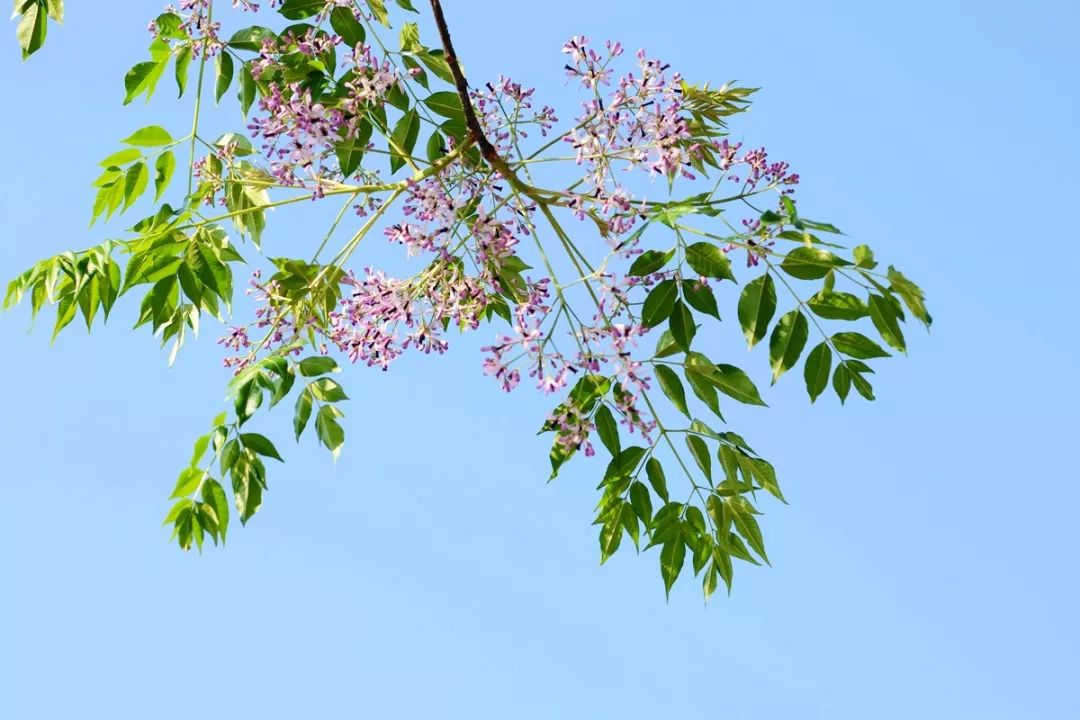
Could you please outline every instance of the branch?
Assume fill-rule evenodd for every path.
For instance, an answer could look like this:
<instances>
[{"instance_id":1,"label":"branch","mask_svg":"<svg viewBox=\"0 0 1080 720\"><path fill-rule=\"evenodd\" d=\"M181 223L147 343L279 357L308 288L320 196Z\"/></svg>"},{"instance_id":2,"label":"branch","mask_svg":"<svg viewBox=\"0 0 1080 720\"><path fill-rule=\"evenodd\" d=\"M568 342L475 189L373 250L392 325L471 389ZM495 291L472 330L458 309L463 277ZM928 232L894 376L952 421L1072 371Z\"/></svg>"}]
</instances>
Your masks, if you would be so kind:
<instances>
[{"instance_id":1,"label":"branch","mask_svg":"<svg viewBox=\"0 0 1080 720\"><path fill-rule=\"evenodd\" d=\"M444 50L444 57L449 67L465 115L466 125L483 156L492 167L501 172L507 169L505 161L499 156L495 148L487 138L477 117L469 95L469 88L458 61L443 11L440 0L429 0Z\"/></svg>"}]
</instances>

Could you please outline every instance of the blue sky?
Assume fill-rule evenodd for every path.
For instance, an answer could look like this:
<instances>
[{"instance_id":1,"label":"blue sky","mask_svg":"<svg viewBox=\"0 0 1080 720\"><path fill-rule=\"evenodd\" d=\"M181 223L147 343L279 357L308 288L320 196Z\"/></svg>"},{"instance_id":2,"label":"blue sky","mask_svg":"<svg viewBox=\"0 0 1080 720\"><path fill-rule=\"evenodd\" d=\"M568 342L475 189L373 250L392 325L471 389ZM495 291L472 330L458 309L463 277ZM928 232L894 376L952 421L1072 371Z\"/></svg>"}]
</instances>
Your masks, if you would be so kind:
<instances>
[{"instance_id":1,"label":"blue sky","mask_svg":"<svg viewBox=\"0 0 1080 720\"><path fill-rule=\"evenodd\" d=\"M74 326L50 348L46 322L30 335L23 309L0 317L0 371L8 378L0 424L0 568L0 718L282 717L599 718L704 715L726 718L1063 718L1080 716L1080 640L1075 437L1080 345L1073 320L1080 254L1071 232L1078 162L1075 31L1080 7L1070 2L908 2L652 3L550 0L542 4L446 3L459 51L474 79L506 73L545 92L567 117L573 110L558 48L572 33L614 39L667 59L694 80L737 80L764 88L734 133L790 161L803 178L799 201L922 282L936 320L932 334L910 330L911 357L879 363L876 403L821 401L811 408L795 376L770 392L772 410L738 409L728 417L777 466L791 505L765 508L772 569L739 568L734 595L703 606L697 582L683 581L666 603L654 557L623 552L601 568L591 515L597 466L576 461L554 484L546 484L546 439L532 436L546 409L542 398L504 396L480 371L474 343L460 342L447 358L405 358L387 374L354 367L343 379L351 395L347 446L337 466L312 446L281 442L289 463L274 469L266 508L222 550L182 555L159 526L174 476L219 405L225 377L210 330L171 369L146 332L129 332L130 303L91 338ZM41 257L117 235L122 224L86 230L96 163L133 129L154 121L185 128L190 110L162 93L150 106L120 107L122 74L145 54L145 25L158 3L131 0L110 13L75 2L43 52L22 65L11 37L0 65L8 107L0 126L8 139L0 267L6 279ZM312 227L282 215L271 219L266 244L285 250ZM271 416L261 428L284 438L288 418ZM760 347L744 364L765 379Z\"/></svg>"}]
</instances>

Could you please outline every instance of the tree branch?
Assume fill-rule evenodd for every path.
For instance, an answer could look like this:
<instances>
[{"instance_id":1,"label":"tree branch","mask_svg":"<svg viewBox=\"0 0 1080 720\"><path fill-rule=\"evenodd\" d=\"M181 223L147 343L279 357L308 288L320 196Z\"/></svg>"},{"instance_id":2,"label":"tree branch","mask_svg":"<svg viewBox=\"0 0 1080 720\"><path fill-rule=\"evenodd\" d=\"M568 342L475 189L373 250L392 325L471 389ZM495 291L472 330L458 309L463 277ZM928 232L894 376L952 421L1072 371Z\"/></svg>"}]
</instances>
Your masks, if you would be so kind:
<instances>
[{"instance_id":1,"label":"tree branch","mask_svg":"<svg viewBox=\"0 0 1080 720\"><path fill-rule=\"evenodd\" d=\"M506 179L512 186L526 188L487 138L477 116L469 95L469 88L456 55L446 20L442 8L440 0L429 0L443 47L445 59L449 67L459 99L462 104L467 128L472 139L489 165Z\"/></svg>"}]
</instances>

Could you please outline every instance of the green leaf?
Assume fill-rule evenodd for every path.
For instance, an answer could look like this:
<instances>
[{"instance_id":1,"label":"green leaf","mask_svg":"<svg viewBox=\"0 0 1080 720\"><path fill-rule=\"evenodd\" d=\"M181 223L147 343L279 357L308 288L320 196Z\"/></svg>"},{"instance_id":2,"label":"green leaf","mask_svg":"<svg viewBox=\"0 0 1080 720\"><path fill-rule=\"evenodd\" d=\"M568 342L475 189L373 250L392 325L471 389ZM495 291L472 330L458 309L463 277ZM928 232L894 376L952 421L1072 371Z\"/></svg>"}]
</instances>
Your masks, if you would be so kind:
<instances>
[{"instance_id":1,"label":"green leaf","mask_svg":"<svg viewBox=\"0 0 1080 720\"><path fill-rule=\"evenodd\" d=\"M299 20L314 16L323 10L327 5L326 0L285 0L277 11L284 17L291 20Z\"/></svg>"},{"instance_id":2,"label":"green leaf","mask_svg":"<svg viewBox=\"0 0 1080 720\"><path fill-rule=\"evenodd\" d=\"M684 299L689 305L700 312L721 320L716 299L711 287L704 283L684 280L681 285Z\"/></svg>"},{"instance_id":3,"label":"green leaf","mask_svg":"<svg viewBox=\"0 0 1080 720\"><path fill-rule=\"evenodd\" d=\"M399 36L400 50L407 53L415 52L423 49L419 41L419 30L418 25L414 22L407 22L402 25Z\"/></svg>"},{"instance_id":4,"label":"green leaf","mask_svg":"<svg viewBox=\"0 0 1080 720\"><path fill-rule=\"evenodd\" d=\"M340 168L345 177L351 176L360 166L364 154L367 149L373 130L372 125L366 120L361 120L355 136L335 144L335 153L338 159Z\"/></svg>"},{"instance_id":5,"label":"green leaf","mask_svg":"<svg viewBox=\"0 0 1080 720\"><path fill-rule=\"evenodd\" d=\"M932 323L932 318L926 309L924 292L900 272L890 265L887 274L892 291L899 295L912 314L928 328Z\"/></svg>"},{"instance_id":6,"label":"green leaf","mask_svg":"<svg viewBox=\"0 0 1080 720\"><path fill-rule=\"evenodd\" d=\"M813 296L808 300L807 305L814 314L826 319L853 321L867 316L869 311L864 302L855 295L844 292L829 292L821 291Z\"/></svg>"},{"instance_id":7,"label":"green leaf","mask_svg":"<svg viewBox=\"0 0 1080 720\"><path fill-rule=\"evenodd\" d=\"M138 150L134 148L125 148L109 156L100 162L99 166L105 168L118 167L139 159L142 157L142 153Z\"/></svg>"},{"instance_id":8,"label":"green leaf","mask_svg":"<svg viewBox=\"0 0 1080 720\"><path fill-rule=\"evenodd\" d=\"M362 25L358 22L352 9L343 7L335 7L330 14L330 24L335 33L342 37L343 43L349 48L353 48L364 43L365 31Z\"/></svg>"},{"instance_id":9,"label":"green leaf","mask_svg":"<svg viewBox=\"0 0 1080 720\"><path fill-rule=\"evenodd\" d=\"M173 138L162 126L152 125L140 129L122 141L124 144L142 147L157 147L169 144L173 142Z\"/></svg>"},{"instance_id":10,"label":"green leaf","mask_svg":"<svg viewBox=\"0 0 1080 720\"><path fill-rule=\"evenodd\" d=\"M623 531L623 526L621 520L621 505L617 505L617 510L613 510L607 521L603 524L600 534L601 558L601 564L607 560L610 556L616 552L620 544Z\"/></svg>"},{"instance_id":11,"label":"green leaf","mask_svg":"<svg viewBox=\"0 0 1080 720\"><path fill-rule=\"evenodd\" d=\"M731 269L731 264L725 253L713 244L705 242L697 242L686 248L686 261L697 274L708 278L721 279L727 279L735 281L735 277Z\"/></svg>"},{"instance_id":12,"label":"green leaf","mask_svg":"<svg viewBox=\"0 0 1080 720\"><path fill-rule=\"evenodd\" d=\"M646 463L646 471L649 482L657 496L666 503L670 501L666 481L666 477L661 464L656 458L650 458Z\"/></svg>"},{"instance_id":13,"label":"green leaf","mask_svg":"<svg viewBox=\"0 0 1080 720\"><path fill-rule=\"evenodd\" d=\"M233 156L238 157L243 157L254 154L255 150L251 142L246 136L233 132L225 132L212 144L216 147L223 149L228 148Z\"/></svg>"},{"instance_id":14,"label":"green leaf","mask_svg":"<svg viewBox=\"0 0 1080 720\"><path fill-rule=\"evenodd\" d=\"M669 326L673 337L679 345L685 352L689 352L692 341L696 334L697 328L692 314L682 301L677 301L671 313Z\"/></svg>"},{"instance_id":15,"label":"green leaf","mask_svg":"<svg viewBox=\"0 0 1080 720\"><path fill-rule=\"evenodd\" d=\"M851 374L846 364L842 362L836 366L833 376L833 387L842 404L846 401L851 387Z\"/></svg>"},{"instance_id":16,"label":"green leaf","mask_svg":"<svg viewBox=\"0 0 1080 720\"><path fill-rule=\"evenodd\" d=\"M618 428L617 423L608 407L602 403L597 409L593 419L597 429L598 434L603 444L614 457L619 455L621 448Z\"/></svg>"},{"instance_id":17,"label":"green leaf","mask_svg":"<svg viewBox=\"0 0 1080 720\"><path fill-rule=\"evenodd\" d=\"M37 3L22 8L23 15L16 29L16 36L22 51L22 56L24 60L38 50L44 45L47 34L47 23L46 14L40 11L41 7ZM18 12L18 4L16 4L16 15Z\"/></svg>"},{"instance_id":18,"label":"green leaf","mask_svg":"<svg viewBox=\"0 0 1080 720\"><path fill-rule=\"evenodd\" d=\"M234 73L234 63L232 57L228 52L223 51L217 54L216 62L215 103L219 102L231 85Z\"/></svg>"},{"instance_id":19,"label":"green leaf","mask_svg":"<svg viewBox=\"0 0 1080 720\"><path fill-rule=\"evenodd\" d=\"M284 462L284 461L271 441L263 435L256 433L244 433L240 435L240 440L243 446L265 457L270 457L279 461Z\"/></svg>"},{"instance_id":20,"label":"green leaf","mask_svg":"<svg viewBox=\"0 0 1080 720\"><path fill-rule=\"evenodd\" d=\"M871 294L869 298L869 307L871 319L883 340L892 347L902 352L906 352L905 340L899 322L896 309L889 300L882 296Z\"/></svg>"},{"instance_id":21,"label":"green leaf","mask_svg":"<svg viewBox=\"0 0 1080 720\"><path fill-rule=\"evenodd\" d=\"M155 86L163 71L166 63L151 61L139 63L132 67L125 76L124 83L126 92L123 104L128 104L136 97L144 93L147 95L147 101L152 96Z\"/></svg>"},{"instance_id":22,"label":"green leaf","mask_svg":"<svg viewBox=\"0 0 1080 720\"><path fill-rule=\"evenodd\" d=\"M244 525L261 507L263 490L265 486L265 471L257 457L252 455L244 458L237 462L231 473L232 486L234 494L234 501L241 521Z\"/></svg>"},{"instance_id":23,"label":"green leaf","mask_svg":"<svg viewBox=\"0 0 1080 720\"><path fill-rule=\"evenodd\" d=\"M684 369L685 374L693 392L713 413L722 418L716 390L712 383L708 372L688 363Z\"/></svg>"},{"instance_id":24,"label":"green leaf","mask_svg":"<svg viewBox=\"0 0 1080 720\"><path fill-rule=\"evenodd\" d=\"M336 459L344 442L344 432L337 420L336 409L329 405L323 405L317 414L315 424L318 436L323 445L331 451L332 455Z\"/></svg>"},{"instance_id":25,"label":"green leaf","mask_svg":"<svg viewBox=\"0 0 1080 720\"><path fill-rule=\"evenodd\" d=\"M257 84L253 76L249 67L250 63L245 63L241 66L237 99L240 105L242 115L246 117L258 94Z\"/></svg>"},{"instance_id":26,"label":"green leaf","mask_svg":"<svg viewBox=\"0 0 1080 720\"><path fill-rule=\"evenodd\" d=\"M464 112L461 108L461 101L456 93L448 91L439 91L441 92L433 93L423 100L423 104L428 106L432 111L442 116L451 120L456 120L464 118Z\"/></svg>"},{"instance_id":27,"label":"green leaf","mask_svg":"<svg viewBox=\"0 0 1080 720\"><path fill-rule=\"evenodd\" d=\"M858 359L868 359L884 357L890 357L888 353L877 344L862 334L854 332L844 332L833 335L831 339L834 347L839 352Z\"/></svg>"},{"instance_id":28,"label":"green leaf","mask_svg":"<svg viewBox=\"0 0 1080 720\"><path fill-rule=\"evenodd\" d=\"M873 252L868 245L858 245L853 250L853 255L856 267L867 269L872 269L877 266L877 262L875 261Z\"/></svg>"},{"instance_id":29,"label":"green leaf","mask_svg":"<svg viewBox=\"0 0 1080 720\"><path fill-rule=\"evenodd\" d=\"M774 384L781 375L792 368L797 362L806 344L809 333L808 319L797 309L789 312L782 316L774 328L770 341L770 362L772 369L772 381Z\"/></svg>"},{"instance_id":30,"label":"green leaf","mask_svg":"<svg viewBox=\"0 0 1080 720\"><path fill-rule=\"evenodd\" d=\"M139 198L146 189L149 179L149 172L144 162L139 162L132 165L125 174L124 185L124 210L126 210Z\"/></svg>"},{"instance_id":31,"label":"green leaf","mask_svg":"<svg viewBox=\"0 0 1080 720\"><path fill-rule=\"evenodd\" d=\"M338 364L333 358L326 356L311 356L300 361L299 365L300 373L306 377L314 377L334 372L340 372Z\"/></svg>"},{"instance_id":32,"label":"green leaf","mask_svg":"<svg viewBox=\"0 0 1080 720\"><path fill-rule=\"evenodd\" d=\"M426 66L428 70L441 79L449 83L454 83L453 75L447 62L441 50L429 50L415 53L415 56Z\"/></svg>"},{"instance_id":33,"label":"green leaf","mask_svg":"<svg viewBox=\"0 0 1080 720\"><path fill-rule=\"evenodd\" d=\"M175 498L187 497L193 493L199 486L200 481L202 480L206 473L202 470L196 467L187 467L179 475L170 499Z\"/></svg>"},{"instance_id":34,"label":"green leaf","mask_svg":"<svg viewBox=\"0 0 1080 720\"><path fill-rule=\"evenodd\" d=\"M261 50L263 43L266 39L277 39L276 33L268 28L257 26L251 26L240 30L233 34L228 43L229 46L235 49L257 52Z\"/></svg>"},{"instance_id":35,"label":"green leaf","mask_svg":"<svg viewBox=\"0 0 1080 720\"><path fill-rule=\"evenodd\" d=\"M227 531L230 513L228 497L220 483L213 479L207 479L202 487L201 494L202 501L211 507L215 513L217 524L217 529L224 544Z\"/></svg>"},{"instance_id":36,"label":"green leaf","mask_svg":"<svg viewBox=\"0 0 1080 720\"><path fill-rule=\"evenodd\" d=\"M410 0L396 0L396 4L400 7L404 9L415 13L418 12L412 4Z\"/></svg>"},{"instance_id":37,"label":"green leaf","mask_svg":"<svg viewBox=\"0 0 1080 720\"><path fill-rule=\"evenodd\" d=\"M384 0L367 0L367 3L373 15L378 22L386 27L390 27L389 19Z\"/></svg>"},{"instance_id":38,"label":"green leaf","mask_svg":"<svg viewBox=\"0 0 1080 720\"><path fill-rule=\"evenodd\" d=\"M769 324L776 310L777 298L774 284L770 274L765 274L748 283L741 294L738 306L738 317L749 347L751 348L764 338L768 330Z\"/></svg>"},{"instance_id":39,"label":"green leaf","mask_svg":"<svg viewBox=\"0 0 1080 720\"><path fill-rule=\"evenodd\" d=\"M769 562L765 550L762 535L756 519L750 514L737 511L733 513L733 522L740 535L742 535L758 555L767 563Z\"/></svg>"},{"instance_id":40,"label":"green leaf","mask_svg":"<svg viewBox=\"0 0 1080 720\"><path fill-rule=\"evenodd\" d=\"M874 401L874 397L872 385L863 377L862 373L856 364L866 367L862 364L855 360L851 360L844 363L851 377L851 381L857 392L868 401Z\"/></svg>"},{"instance_id":41,"label":"green leaf","mask_svg":"<svg viewBox=\"0 0 1080 720\"><path fill-rule=\"evenodd\" d=\"M310 390L306 389L298 396L295 408L294 419L293 423L295 436L298 441L306 427L313 409L313 399Z\"/></svg>"},{"instance_id":42,"label":"green leaf","mask_svg":"<svg viewBox=\"0 0 1080 720\"><path fill-rule=\"evenodd\" d=\"M169 184L174 173L176 164L174 155L172 151L166 151L159 156L155 164L155 202L159 200Z\"/></svg>"},{"instance_id":43,"label":"green leaf","mask_svg":"<svg viewBox=\"0 0 1080 720\"><path fill-rule=\"evenodd\" d=\"M685 558L685 546L681 536L677 536L674 540L666 542L662 548L660 558L661 572L665 587L665 592L669 597L670 591L682 569Z\"/></svg>"},{"instance_id":44,"label":"green leaf","mask_svg":"<svg viewBox=\"0 0 1080 720\"><path fill-rule=\"evenodd\" d=\"M807 357L804 369L804 376L806 383L807 391L812 403L816 400L827 387L831 371L832 353L827 343L822 342L810 351Z\"/></svg>"},{"instance_id":45,"label":"green leaf","mask_svg":"<svg viewBox=\"0 0 1080 720\"><path fill-rule=\"evenodd\" d=\"M662 269L670 260L674 255L674 249L664 252L656 250L646 250L635 259L627 273L628 276L639 277L649 275Z\"/></svg>"},{"instance_id":46,"label":"green leaf","mask_svg":"<svg viewBox=\"0 0 1080 720\"><path fill-rule=\"evenodd\" d=\"M662 390L677 409L689 418L691 417L687 404L685 390L679 377L671 368L665 365L656 365L655 370Z\"/></svg>"},{"instance_id":47,"label":"green leaf","mask_svg":"<svg viewBox=\"0 0 1080 720\"><path fill-rule=\"evenodd\" d=\"M337 402L349 399L348 398L341 386L334 380L327 378L321 378L312 382L309 386L310 391L316 399L325 402Z\"/></svg>"},{"instance_id":48,"label":"green leaf","mask_svg":"<svg viewBox=\"0 0 1080 720\"><path fill-rule=\"evenodd\" d=\"M676 280L666 280L657 284L649 293L644 302L641 319L643 325L650 328L656 326L668 318L674 309L678 296L678 286Z\"/></svg>"},{"instance_id":49,"label":"green leaf","mask_svg":"<svg viewBox=\"0 0 1080 720\"><path fill-rule=\"evenodd\" d=\"M698 435L687 435L685 439L688 447L697 464L711 484L712 479L711 456L709 452L707 444Z\"/></svg>"},{"instance_id":50,"label":"green leaf","mask_svg":"<svg viewBox=\"0 0 1080 720\"><path fill-rule=\"evenodd\" d=\"M709 375L709 379L720 391L742 403L762 406L766 406L755 385L744 371L735 366L726 364L715 364L714 372Z\"/></svg>"},{"instance_id":51,"label":"green leaf","mask_svg":"<svg viewBox=\"0 0 1080 720\"><path fill-rule=\"evenodd\" d=\"M719 574L714 559L713 563L705 573L703 577L703 593L706 601L713 595L717 587Z\"/></svg>"},{"instance_id":52,"label":"green leaf","mask_svg":"<svg viewBox=\"0 0 1080 720\"><path fill-rule=\"evenodd\" d=\"M824 278L832 268L851 264L832 253L820 248L803 246L795 249L788 253L780 266L786 273L798 279L811 280Z\"/></svg>"},{"instance_id":53,"label":"green leaf","mask_svg":"<svg viewBox=\"0 0 1080 720\"><path fill-rule=\"evenodd\" d=\"M664 330L661 334L657 341L657 345L654 354L656 358L664 358L679 353L680 349L669 330Z\"/></svg>"},{"instance_id":54,"label":"green leaf","mask_svg":"<svg viewBox=\"0 0 1080 720\"><path fill-rule=\"evenodd\" d=\"M648 526L652 518L652 507L651 498L648 490L645 485L638 481L634 481L629 488L629 494L631 506L634 512L641 521Z\"/></svg>"},{"instance_id":55,"label":"green leaf","mask_svg":"<svg viewBox=\"0 0 1080 720\"><path fill-rule=\"evenodd\" d=\"M403 166L411 155L419 134L420 119L415 110L408 110L396 124L391 137L392 141L390 148L390 163L391 171L395 172Z\"/></svg>"}]
</instances>

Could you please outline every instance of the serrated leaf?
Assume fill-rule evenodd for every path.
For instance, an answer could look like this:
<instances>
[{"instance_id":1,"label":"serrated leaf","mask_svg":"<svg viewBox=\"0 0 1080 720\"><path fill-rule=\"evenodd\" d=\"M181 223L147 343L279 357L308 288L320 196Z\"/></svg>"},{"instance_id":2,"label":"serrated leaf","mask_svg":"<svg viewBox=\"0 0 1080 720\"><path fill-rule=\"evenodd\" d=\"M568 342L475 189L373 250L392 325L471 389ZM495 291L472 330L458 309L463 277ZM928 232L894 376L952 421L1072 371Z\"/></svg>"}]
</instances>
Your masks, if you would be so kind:
<instances>
[{"instance_id":1,"label":"serrated leaf","mask_svg":"<svg viewBox=\"0 0 1080 720\"><path fill-rule=\"evenodd\" d=\"M685 301L696 310L720 320L720 316L716 299L712 288L707 284L683 280L681 287Z\"/></svg>"},{"instance_id":2,"label":"serrated leaf","mask_svg":"<svg viewBox=\"0 0 1080 720\"><path fill-rule=\"evenodd\" d=\"M344 441L344 432L337 420L337 415L331 405L323 405L317 414L315 423L318 436L323 445L330 450L336 460Z\"/></svg>"},{"instance_id":3,"label":"serrated leaf","mask_svg":"<svg viewBox=\"0 0 1080 720\"><path fill-rule=\"evenodd\" d=\"M325 356L310 356L300 361L299 366L300 373L306 377L315 377L326 374L339 371L340 369L335 359Z\"/></svg>"},{"instance_id":4,"label":"serrated leaf","mask_svg":"<svg viewBox=\"0 0 1080 720\"><path fill-rule=\"evenodd\" d=\"M666 477L661 464L656 458L650 458L646 463L646 474L651 486L658 497L666 503L669 501L669 496L666 481Z\"/></svg>"},{"instance_id":5,"label":"serrated leaf","mask_svg":"<svg viewBox=\"0 0 1080 720\"><path fill-rule=\"evenodd\" d=\"M135 148L125 148L110 155L99 163L99 167L107 168L118 167L139 159L142 157L142 153Z\"/></svg>"},{"instance_id":6,"label":"serrated leaf","mask_svg":"<svg viewBox=\"0 0 1080 720\"><path fill-rule=\"evenodd\" d=\"M619 455L621 448L618 428L617 423L608 407L602 404L596 409L593 420L602 443L614 457Z\"/></svg>"},{"instance_id":7,"label":"serrated leaf","mask_svg":"<svg viewBox=\"0 0 1080 720\"><path fill-rule=\"evenodd\" d=\"M874 258L874 254L868 245L858 245L853 250L853 255L856 267L867 269L872 269L876 267L877 263Z\"/></svg>"},{"instance_id":8,"label":"serrated leaf","mask_svg":"<svg viewBox=\"0 0 1080 720\"><path fill-rule=\"evenodd\" d=\"M639 277L649 275L662 269L670 260L674 255L674 249L665 252L656 250L646 250L635 259L627 273L628 276Z\"/></svg>"},{"instance_id":9,"label":"serrated leaf","mask_svg":"<svg viewBox=\"0 0 1080 720\"><path fill-rule=\"evenodd\" d=\"M664 393L677 409L691 419L691 416L687 404L685 390L679 377L676 372L666 365L657 365L655 369L661 388Z\"/></svg>"},{"instance_id":10,"label":"serrated leaf","mask_svg":"<svg viewBox=\"0 0 1080 720\"><path fill-rule=\"evenodd\" d=\"M298 441L309 421L313 407L313 399L309 390L306 389L298 396L295 408L293 424L295 437Z\"/></svg>"},{"instance_id":11,"label":"serrated leaf","mask_svg":"<svg viewBox=\"0 0 1080 720\"><path fill-rule=\"evenodd\" d=\"M269 28L257 26L251 26L237 31L229 40L228 44L231 48L256 52L260 51L265 40L270 39L277 39L276 33Z\"/></svg>"},{"instance_id":12,"label":"serrated leaf","mask_svg":"<svg viewBox=\"0 0 1080 720\"><path fill-rule=\"evenodd\" d=\"M666 595L670 596L670 591L682 569L685 559L685 546L681 535L663 545L660 556L661 573L664 582Z\"/></svg>"},{"instance_id":13,"label":"serrated leaf","mask_svg":"<svg viewBox=\"0 0 1080 720\"><path fill-rule=\"evenodd\" d=\"M887 276L893 291L900 296L904 303L915 317L921 321L928 329L932 323L932 318L928 312L925 303L925 295L921 289L893 267L889 265Z\"/></svg>"},{"instance_id":14,"label":"serrated leaf","mask_svg":"<svg viewBox=\"0 0 1080 720\"><path fill-rule=\"evenodd\" d=\"M262 456L272 458L282 462L284 461L271 441L263 435L256 433L244 433L240 435L240 440L243 446Z\"/></svg>"},{"instance_id":15,"label":"serrated leaf","mask_svg":"<svg viewBox=\"0 0 1080 720\"><path fill-rule=\"evenodd\" d=\"M299 20L308 18L316 15L326 8L327 4L326 0L284 0L277 12L284 17L291 20Z\"/></svg>"},{"instance_id":16,"label":"serrated leaf","mask_svg":"<svg viewBox=\"0 0 1080 720\"><path fill-rule=\"evenodd\" d=\"M854 332L843 332L832 335L831 341L836 350L841 353L859 359L868 359L884 357L890 357L888 353L876 343L862 334Z\"/></svg>"},{"instance_id":17,"label":"serrated leaf","mask_svg":"<svg viewBox=\"0 0 1080 720\"><path fill-rule=\"evenodd\" d=\"M695 461L711 484L712 478L711 457L706 442L696 435L687 435L685 439L688 447Z\"/></svg>"},{"instance_id":18,"label":"serrated leaf","mask_svg":"<svg viewBox=\"0 0 1080 720\"><path fill-rule=\"evenodd\" d=\"M145 93L148 101L152 95L157 82L165 67L165 62L148 61L139 63L132 67L125 76L124 83L126 93L123 104L128 104L140 95Z\"/></svg>"},{"instance_id":19,"label":"serrated leaf","mask_svg":"<svg viewBox=\"0 0 1080 720\"><path fill-rule=\"evenodd\" d=\"M243 117L246 117L251 107L257 98L258 94L258 87L249 67L250 63L244 63L241 67L238 86L237 97Z\"/></svg>"},{"instance_id":20,"label":"serrated leaf","mask_svg":"<svg viewBox=\"0 0 1080 720\"><path fill-rule=\"evenodd\" d=\"M155 163L155 202L159 200L169 184L174 173L176 164L174 155L172 151L166 151L160 155Z\"/></svg>"},{"instance_id":21,"label":"serrated leaf","mask_svg":"<svg viewBox=\"0 0 1080 720\"><path fill-rule=\"evenodd\" d=\"M223 51L216 56L215 103L219 102L231 85L234 73L234 62L231 55L227 52Z\"/></svg>"},{"instance_id":22,"label":"serrated leaf","mask_svg":"<svg viewBox=\"0 0 1080 720\"><path fill-rule=\"evenodd\" d=\"M869 298L869 309L872 322L883 340L892 347L902 352L906 352L905 340L899 322L896 310L890 301L883 297L872 293Z\"/></svg>"},{"instance_id":23,"label":"serrated leaf","mask_svg":"<svg viewBox=\"0 0 1080 720\"><path fill-rule=\"evenodd\" d=\"M766 406L755 385L746 373L736 366L725 364L716 364L713 373L709 374L709 379L720 391L742 403L762 406Z\"/></svg>"},{"instance_id":24,"label":"serrated leaf","mask_svg":"<svg viewBox=\"0 0 1080 720\"><path fill-rule=\"evenodd\" d=\"M330 24L335 33L342 37L343 42L348 48L353 48L364 43L365 37L365 31L362 25L358 22L352 9L341 7L335 7L330 14Z\"/></svg>"},{"instance_id":25,"label":"serrated leaf","mask_svg":"<svg viewBox=\"0 0 1080 720\"><path fill-rule=\"evenodd\" d=\"M670 317L669 325L672 335L685 352L689 352L692 341L696 334L697 328L692 314L683 302L677 301Z\"/></svg>"},{"instance_id":26,"label":"serrated leaf","mask_svg":"<svg viewBox=\"0 0 1080 720\"><path fill-rule=\"evenodd\" d=\"M155 125L151 125L138 130L122 141L124 144L142 147L157 147L169 144L173 142L173 138L163 127Z\"/></svg>"},{"instance_id":27,"label":"serrated leaf","mask_svg":"<svg viewBox=\"0 0 1080 720\"><path fill-rule=\"evenodd\" d=\"M409 110L402 117L396 125L391 136L390 155L390 163L391 171L395 172L404 165L411 154L419 135L420 118L415 110Z\"/></svg>"},{"instance_id":28,"label":"serrated leaf","mask_svg":"<svg viewBox=\"0 0 1080 720\"><path fill-rule=\"evenodd\" d=\"M667 319L671 314L678 298L678 283L674 280L665 280L653 287L646 298L642 309L641 322L647 327L655 327Z\"/></svg>"},{"instance_id":29,"label":"serrated leaf","mask_svg":"<svg viewBox=\"0 0 1080 720\"><path fill-rule=\"evenodd\" d=\"M812 280L824 278L833 268L851 264L832 253L821 248L803 246L790 251L780 265L781 269L793 277L805 280Z\"/></svg>"},{"instance_id":30,"label":"serrated leaf","mask_svg":"<svg viewBox=\"0 0 1080 720\"><path fill-rule=\"evenodd\" d=\"M842 362L837 365L833 374L833 387L842 404L845 402L849 394L851 386L851 375L845 363Z\"/></svg>"},{"instance_id":31,"label":"serrated leaf","mask_svg":"<svg viewBox=\"0 0 1080 720\"><path fill-rule=\"evenodd\" d=\"M186 89L190 65L193 57L191 44L182 44L175 51L175 58L174 75L178 90L178 98L183 96Z\"/></svg>"},{"instance_id":32,"label":"serrated leaf","mask_svg":"<svg viewBox=\"0 0 1080 720\"><path fill-rule=\"evenodd\" d=\"M230 514L228 497L220 483L213 479L207 479L201 490L201 499L214 510L217 529L223 543L226 537Z\"/></svg>"},{"instance_id":33,"label":"serrated leaf","mask_svg":"<svg viewBox=\"0 0 1080 720\"><path fill-rule=\"evenodd\" d=\"M769 274L764 274L747 284L740 296L738 307L738 317L749 347L751 348L764 338L768 330L769 324L776 310L777 300L774 282Z\"/></svg>"},{"instance_id":34,"label":"serrated leaf","mask_svg":"<svg viewBox=\"0 0 1080 720\"><path fill-rule=\"evenodd\" d=\"M807 357L804 369L804 376L808 393L812 403L822 394L827 387L831 372L832 352L827 343L823 342L811 350Z\"/></svg>"},{"instance_id":35,"label":"serrated leaf","mask_svg":"<svg viewBox=\"0 0 1080 720\"><path fill-rule=\"evenodd\" d=\"M770 341L770 362L772 369L772 382L775 383L778 378L796 364L806 344L809 334L809 325L807 319L797 308L782 316L774 328Z\"/></svg>"},{"instance_id":36,"label":"serrated leaf","mask_svg":"<svg viewBox=\"0 0 1080 720\"><path fill-rule=\"evenodd\" d=\"M865 317L869 314L869 310L863 301L855 295L846 292L822 291L809 298L807 302L808 307L817 316L828 319L852 321Z\"/></svg>"},{"instance_id":37,"label":"serrated leaf","mask_svg":"<svg viewBox=\"0 0 1080 720\"><path fill-rule=\"evenodd\" d=\"M713 244L705 242L698 242L686 247L686 261L697 274L705 277L717 279L727 279L735 281L735 277L732 271L730 262L725 253Z\"/></svg>"},{"instance_id":38,"label":"serrated leaf","mask_svg":"<svg viewBox=\"0 0 1080 720\"><path fill-rule=\"evenodd\" d=\"M348 398L341 386L334 380L327 378L321 378L312 382L309 386L310 391L315 398L324 402L337 402L349 399Z\"/></svg>"},{"instance_id":39,"label":"serrated leaf","mask_svg":"<svg viewBox=\"0 0 1080 720\"><path fill-rule=\"evenodd\" d=\"M623 532L623 527L621 515L621 506L616 506L618 510L613 510L609 518L602 526L599 539L601 548L601 564L618 550Z\"/></svg>"}]
</instances>

